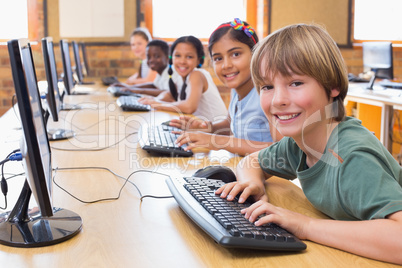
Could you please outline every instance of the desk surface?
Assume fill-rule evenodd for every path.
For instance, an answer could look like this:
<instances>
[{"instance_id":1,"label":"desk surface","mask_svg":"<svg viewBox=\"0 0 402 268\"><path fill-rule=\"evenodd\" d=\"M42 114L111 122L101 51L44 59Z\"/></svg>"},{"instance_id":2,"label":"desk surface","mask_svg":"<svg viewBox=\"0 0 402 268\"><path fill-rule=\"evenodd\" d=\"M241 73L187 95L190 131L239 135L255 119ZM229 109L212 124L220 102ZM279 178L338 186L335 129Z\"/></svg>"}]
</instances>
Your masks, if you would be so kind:
<instances>
[{"instance_id":1,"label":"desk surface","mask_svg":"<svg viewBox=\"0 0 402 268\"><path fill-rule=\"evenodd\" d=\"M53 206L69 209L79 214L83 220L83 229L78 235L63 243L47 247L26 249L9 247L0 245L0 262L2 267L7 264L17 267L259 267L393 267L393 265L372 260L307 241L307 248L304 252L290 253L237 249L227 249L218 245L190 220L179 207L173 198L165 199L144 198L141 203L138 191L132 184L127 184L118 200L88 204L77 201L57 186L53 187ZM53 125L76 130L76 137L70 140L51 142L53 167L63 168L72 167L105 167L126 178L133 172L143 170L158 172L172 176L190 175L198 169L211 164L221 164L234 168L241 158L224 151L198 152L191 158L172 158L151 156L138 147L136 134L127 135L135 132L142 123L160 123L174 117L174 114L161 112L123 112L115 105L114 98L107 94L103 88L88 96L67 96L66 103L84 103L86 108L79 111L61 112L61 121ZM57 183L69 192L82 200L89 201L110 197L116 197L124 181L103 170L59 170L53 174ZM325 216L312 207L303 194L302 190L289 181L274 177L267 182L267 189L272 203L313 217L325 218ZM166 176L157 173L139 172L130 176L130 181L136 184L144 195L168 196L170 193L165 183ZM16 115L12 109L0 119L0 126L8 130L1 133L1 153L3 157L18 146L21 133ZM24 181L23 176L9 180L9 211L14 204ZM108 149L97 151L63 151L58 149L87 148L96 148L110 146ZM17 173L22 171L20 164L13 163L5 167L5 172Z\"/></svg>"}]
</instances>

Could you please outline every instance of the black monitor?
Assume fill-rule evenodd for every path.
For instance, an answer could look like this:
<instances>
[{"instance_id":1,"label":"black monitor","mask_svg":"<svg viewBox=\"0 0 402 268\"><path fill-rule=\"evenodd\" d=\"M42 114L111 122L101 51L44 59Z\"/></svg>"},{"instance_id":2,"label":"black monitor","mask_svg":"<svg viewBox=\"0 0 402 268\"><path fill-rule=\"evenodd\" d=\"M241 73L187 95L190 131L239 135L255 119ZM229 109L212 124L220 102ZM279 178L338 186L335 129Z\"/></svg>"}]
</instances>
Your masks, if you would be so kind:
<instances>
[{"instance_id":1,"label":"black monitor","mask_svg":"<svg viewBox=\"0 0 402 268\"><path fill-rule=\"evenodd\" d=\"M92 82L84 81L83 66L83 64L81 60L79 46L77 42L73 41L72 42L73 51L75 63L75 72L77 79L78 83L82 85L85 84L94 84L94 82Z\"/></svg>"},{"instance_id":2,"label":"black monitor","mask_svg":"<svg viewBox=\"0 0 402 268\"><path fill-rule=\"evenodd\" d=\"M42 110L41 99L39 93L30 44L27 39L16 39L8 42L8 48L14 84L22 126L23 134L21 141L21 151L23 158L23 164L27 178L20 195L13 210L0 215L0 244L16 247L37 247L46 246L62 242L78 234L82 227L82 220L79 215L71 211L60 208L52 207L52 179L51 152L46 132ZM32 193L35 197L38 207L29 209L29 200Z\"/></svg>"},{"instance_id":3,"label":"black monitor","mask_svg":"<svg viewBox=\"0 0 402 268\"><path fill-rule=\"evenodd\" d=\"M46 126L50 114L53 120L53 121L57 122L59 117L59 113L62 108L62 98L60 95L58 85L58 79L57 70L54 51L53 41L51 37L47 37L42 39L42 50L44 61L45 70L47 79L47 88L46 97L48 109L45 112L44 117ZM70 138L74 136L74 132L70 130L60 129L48 129L47 131L49 140L58 140ZM64 91L63 96L64 98Z\"/></svg>"},{"instance_id":4,"label":"black monitor","mask_svg":"<svg viewBox=\"0 0 402 268\"><path fill-rule=\"evenodd\" d=\"M64 74L63 79L66 91L69 96L73 93L74 84L75 86L73 75L70 56L69 45L68 41L66 40L60 40L60 48L63 66L63 70Z\"/></svg>"},{"instance_id":5,"label":"black monitor","mask_svg":"<svg viewBox=\"0 0 402 268\"><path fill-rule=\"evenodd\" d=\"M84 77L88 76L89 74L89 65L87 52L85 43L84 42L80 42L81 52L82 52L83 64L83 73Z\"/></svg>"},{"instance_id":6,"label":"black monitor","mask_svg":"<svg viewBox=\"0 0 402 268\"><path fill-rule=\"evenodd\" d=\"M374 72L374 73L369 82L368 89L373 89L374 82L377 78L388 79L393 79L393 51L391 42L363 42L363 65L365 69L369 69Z\"/></svg>"},{"instance_id":7,"label":"black monitor","mask_svg":"<svg viewBox=\"0 0 402 268\"><path fill-rule=\"evenodd\" d=\"M82 65L79 52L79 47L77 42L73 41L72 42L73 51L75 63L75 72L77 76L78 83L80 83L80 85L83 81L83 76Z\"/></svg>"}]
</instances>

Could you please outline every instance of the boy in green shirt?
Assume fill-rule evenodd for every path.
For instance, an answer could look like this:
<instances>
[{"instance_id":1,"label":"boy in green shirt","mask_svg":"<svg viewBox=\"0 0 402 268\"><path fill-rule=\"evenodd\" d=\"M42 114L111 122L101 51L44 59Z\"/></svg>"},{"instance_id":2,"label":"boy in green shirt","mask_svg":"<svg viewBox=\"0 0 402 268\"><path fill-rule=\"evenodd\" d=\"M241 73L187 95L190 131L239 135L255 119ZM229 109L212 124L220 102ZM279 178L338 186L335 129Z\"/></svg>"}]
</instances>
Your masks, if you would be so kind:
<instances>
[{"instance_id":1,"label":"boy in green shirt","mask_svg":"<svg viewBox=\"0 0 402 268\"><path fill-rule=\"evenodd\" d=\"M250 196L259 201L243 211L245 217L258 226L272 222L288 230L300 238L305 239L374 259L402 264L402 188L401 167L375 136L362 126L359 120L346 117L343 102L348 90L347 70L338 47L325 30L318 26L300 24L288 26L277 31L260 42L253 55L251 68L254 83L260 91L260 100L262 109L269 120L285 138L261 151L245 157L237 170L237 182L228 184L219 189L216 193L231 201L240 192L240 203ZM265 191L264 181L272 176L278 176L288 179L299 178L304 192L311 203L318 209L335 220L314 219L270 204Z\"/></svg>"}]
</instances>

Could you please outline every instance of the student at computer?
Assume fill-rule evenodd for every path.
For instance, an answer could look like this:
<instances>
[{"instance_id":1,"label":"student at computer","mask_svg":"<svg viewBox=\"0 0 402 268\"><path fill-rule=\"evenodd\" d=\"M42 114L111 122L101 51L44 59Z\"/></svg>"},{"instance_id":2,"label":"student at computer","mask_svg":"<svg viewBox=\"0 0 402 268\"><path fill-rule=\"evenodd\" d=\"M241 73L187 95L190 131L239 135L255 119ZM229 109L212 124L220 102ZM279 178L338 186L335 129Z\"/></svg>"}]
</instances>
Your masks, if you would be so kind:
<instances>
[{"instance_id":1,"label":"student at computer","mask_svg":"<svg viewBox=\"0 0 402 268\"><path fill-rule=\"evenodd\" d=\"M168 72L172 77L174 72L180 75L182 79L176 83L171 77L169 80L169 91L161 93L158 97L148 97L138 100L144 104L148 104L152 107L159 110L171 111L188 114L192 114L204 120L213 120L225 117L227 113L226 107L215 84L209 72L201 68L205 57L203 45L199 39L193 36L184 36L177 39L171 46L169 62L169 68Z\"/></svg>"},{"instance_id":2,"label":"student at computer","mask_svg":"<svg viewBox=\"0 0 402 268\"><path fill-rule=\"evenodd\" d=\"M251 64L253 81L260 92L261 106L268 118L285 137L271 146L244 158L237 169L237 182L228 184L217 190L216 194L231 201L240 192L240 203L250 196L259 201L242 211L247 219L259 226L271 222L275 223L291 232L298 237L374 259L402 264L402 183L401 168L394 158L372 133L362 126L359 120L345 116L345 108L343 103L348 87L347 69L337 45L325 30L318 26L300 24L289 26L276 31L260 42L253 55ZM333 219L316 219L269 204L264 183L270 176L278 176L288 179L299 178L301 185L306 196L312 205Z\"/></svg>"},{"instance_id":3,"label":"student at computer","mask_svg":"<svg viewBox=\"0 0 402 268\"><path fill-rule=\"evenodd\" d=\"M130 37L130 44L131 50L137 58L141 60L139 69L136 73L132 75L123 83L117 83L112 85L117 86L124 86L138 84L142 83L151 82L155 79L157 73L149 69L147 62L146 53L146 49L148 42L153 41L148 29L141 27L135 29L132 33Z\"/></svg>"},{"instance_id":4,"label":"student at computer","mask_svg":"<svg viewBox=\"0 0 402 268\"><path fill-rule=\"evenodd\" d=\"M204 147L212 150L225 149L233 153L244 155L257 151L272 144L272 140L269 123L261 108L259 100L259 95L252 81L251 76L250 65L253 47L258 43L258 37L254 30L248 23L236 18L232 21L221 24L210 36L208 48L215 72L222 83L227 87L232 89L231 94L231 100L229 106L229 113L225 119L213 121L204 121L187 116L183 116L179 119L172 119L169 125L181 128L186 130L177 140L178 145L189 143L187 149L189 150L195 147Z\"/></svg>"},{"instance_id":5,"label":"student at computer","mask_svg":"<svg viewBox=\"0 0 402 268\"><path fill-rule=\"evenodd\" d=\"M157 72L156 78L151 82L144 83L122 88L122 91L130 91L134 93L143 94L154 96L157 96L161 93L169 90L169 80L170 76L168 73L169 65L168 67L169 55L169 47L168 43L162 40L153 40L147 44L147 59L148 65L150 69ZM175 83L178 83L181 78L177 73L172 73L172 78Z\"/></svg>"}]
</instances>

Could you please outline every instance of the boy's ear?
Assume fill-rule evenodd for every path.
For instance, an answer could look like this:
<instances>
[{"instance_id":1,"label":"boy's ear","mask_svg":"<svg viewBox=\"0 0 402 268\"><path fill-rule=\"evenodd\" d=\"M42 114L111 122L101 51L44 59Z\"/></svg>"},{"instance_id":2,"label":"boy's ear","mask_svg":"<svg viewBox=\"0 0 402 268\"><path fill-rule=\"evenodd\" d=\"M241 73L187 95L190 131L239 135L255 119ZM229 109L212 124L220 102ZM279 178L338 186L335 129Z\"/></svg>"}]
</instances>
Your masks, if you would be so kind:
<instances>
[{"instance_id":1,"label":"boy's ear","mask_svg":"<svg viewBox=\"0 0 402 268\"><path fill-rule=\"evenodd\" d=\"M339 89L335 88L333 89L331 89L330 97L334 98L338 96L340 93Z\"/></svg>"}]
</instances>

